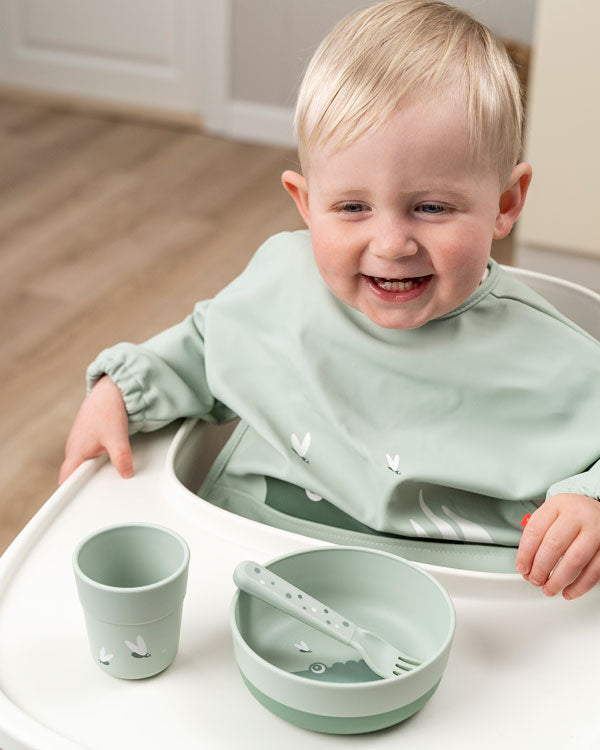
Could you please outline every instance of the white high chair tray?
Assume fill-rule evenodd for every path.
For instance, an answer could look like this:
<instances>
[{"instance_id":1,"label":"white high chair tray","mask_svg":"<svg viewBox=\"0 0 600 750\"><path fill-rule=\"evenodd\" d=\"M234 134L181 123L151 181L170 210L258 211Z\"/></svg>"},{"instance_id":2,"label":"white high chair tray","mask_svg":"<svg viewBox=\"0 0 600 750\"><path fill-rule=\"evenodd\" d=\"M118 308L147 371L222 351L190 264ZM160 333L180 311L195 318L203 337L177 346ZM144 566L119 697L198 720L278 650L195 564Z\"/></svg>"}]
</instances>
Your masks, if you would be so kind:
<instances>
[{"instance_id":1,"label":"white high chair tray","mask_svg":"<svg viewBox=\"0 0 600 750\"><path fill-rule=\"evenodd\" d=\"M447 669L436 694L416 716L386 731L351 738L305 732L273 716L255 701L243 684L234 659L229 628L229 608L234 589L231 574L237 562L250 557L262 562L288 551L322 543L235 517L177 490L163 469L174 429L134 438L135 478L122 481L108 463L98 458L82 466L50 499L0 559L0 746L3 750L96 748L105 750L165 748L228 748L329 749L350 745L356 748L406 748L426 750L442 745L447 749L517 747L599 750L600 724L598 709L600 587L576 602L546 598L515 575L482 574L427 567L447 588L456 606L457 620L456 636ZM71 567L71 553L79 539L101 526L134 520L163 524L183 534L191 549L189 584L184 606L180 650L174 664L160 676L140 681L117 680L101 672L91 658ZM186 424L176 440L185 439Z\"/></svg>"}]
</instances>

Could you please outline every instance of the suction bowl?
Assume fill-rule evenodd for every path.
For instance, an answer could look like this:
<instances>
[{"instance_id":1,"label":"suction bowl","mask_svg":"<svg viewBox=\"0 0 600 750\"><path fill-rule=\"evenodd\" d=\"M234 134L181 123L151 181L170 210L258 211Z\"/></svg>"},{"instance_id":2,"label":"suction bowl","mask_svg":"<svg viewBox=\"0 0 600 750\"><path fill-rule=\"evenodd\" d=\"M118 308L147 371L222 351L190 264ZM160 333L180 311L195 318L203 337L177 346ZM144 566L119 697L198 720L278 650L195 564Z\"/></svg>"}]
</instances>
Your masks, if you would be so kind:
<instances>
[{"instance_id":1,"label":"suction bowl","mask_svg":"<svg viewBox=\"0 0 600 750\"><path fill-rule=\"evenodd\" d=\"M400 677L385 680L372 673L357 651L302 623L254 597L239 591L234 595L231 611L231 624L235 655L243 680L254 697L277 716L306 729L335 734L351 734L375 731L401 722L422 708L436 690L447 663L455 628L454 608L446 591L433 577L412 563L388 553L357 547L322 547L289 554L267 563L266 567L349 618L359 625L380 635L406 654L414 655L423 664Z\"/></svg>"}]
</instances>

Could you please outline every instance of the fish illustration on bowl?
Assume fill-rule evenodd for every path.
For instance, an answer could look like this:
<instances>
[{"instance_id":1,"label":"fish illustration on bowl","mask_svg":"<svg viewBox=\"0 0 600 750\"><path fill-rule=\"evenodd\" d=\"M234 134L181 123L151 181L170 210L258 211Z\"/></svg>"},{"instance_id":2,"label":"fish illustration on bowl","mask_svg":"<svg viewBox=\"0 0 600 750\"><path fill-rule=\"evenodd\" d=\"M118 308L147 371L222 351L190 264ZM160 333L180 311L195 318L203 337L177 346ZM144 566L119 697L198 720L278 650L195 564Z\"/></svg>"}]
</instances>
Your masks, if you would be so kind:
<instances>
[{"instance_id":1,"label":"fish illustration on bowl","mask_svg":"<svg viewBox=\"0 0 600 750\"><path fill-rule=\"evenodd\" d=\"M314 680L339 683L354 683L380 680L382 678L371 670L363 660L356 660L338 661L332 664L328 664L321 662L313 662L306 669L299 671L295 671L292 673L302 677Z\"/></svg>"}]
</instances>

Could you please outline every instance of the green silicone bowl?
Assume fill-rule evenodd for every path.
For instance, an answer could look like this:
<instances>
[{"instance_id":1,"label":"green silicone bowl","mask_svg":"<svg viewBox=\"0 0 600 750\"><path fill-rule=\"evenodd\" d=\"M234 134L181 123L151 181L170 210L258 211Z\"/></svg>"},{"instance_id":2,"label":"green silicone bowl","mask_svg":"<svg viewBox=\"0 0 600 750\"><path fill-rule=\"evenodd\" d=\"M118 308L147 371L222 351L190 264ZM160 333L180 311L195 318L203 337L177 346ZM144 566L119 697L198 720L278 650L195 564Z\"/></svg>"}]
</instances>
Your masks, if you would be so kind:
<instances>
[{"instance_id":1,"label":"green silicone bowl","mask_svg":"<svg viewBox=\"0 0 600 750\"><path fill-rule=\"evenodd\" d=\"M326 547L302 551L277 558L265 566L361 626L383 637L403 652L415 656L422 664L399 678L383 679L371 672L357 651L306 625L245 592L235 592L231 609L231 623L235 656L243 679L253 696L274 714L300 727L325 733L348 734L371 732L399 723L419 710L430 698L438 686L447 662L455 628L454 608L448 594L434 578L412 563L391 554L363 548L345 547Z\"/></svg>"}]
</instances>

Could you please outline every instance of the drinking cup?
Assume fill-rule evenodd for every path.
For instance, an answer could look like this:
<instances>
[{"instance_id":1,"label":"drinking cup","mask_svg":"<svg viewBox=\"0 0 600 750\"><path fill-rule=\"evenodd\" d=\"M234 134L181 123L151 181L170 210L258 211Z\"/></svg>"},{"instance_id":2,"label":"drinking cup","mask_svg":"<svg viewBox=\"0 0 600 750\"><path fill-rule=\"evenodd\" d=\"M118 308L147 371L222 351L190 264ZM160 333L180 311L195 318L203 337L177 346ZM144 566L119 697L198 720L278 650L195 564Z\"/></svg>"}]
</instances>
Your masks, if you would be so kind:
<instances>
[{"instance_id":1,"label":"drinking cup","mask_svg":"<svg viewBox=\"0 0 600 750\"><path fill-rule=\"evenodd\" d=\"M95 532L80 542L73 554L73 565L79 598L83 607L89 642L94 661L104 671L113 676L126 679L138 679L152 676L166 669L173 661L178 650L183 602L186 588L190 555L188 545L180 535L165 527L143 523L128 523L108 527Z\"/></svg>"}]
</instances>

